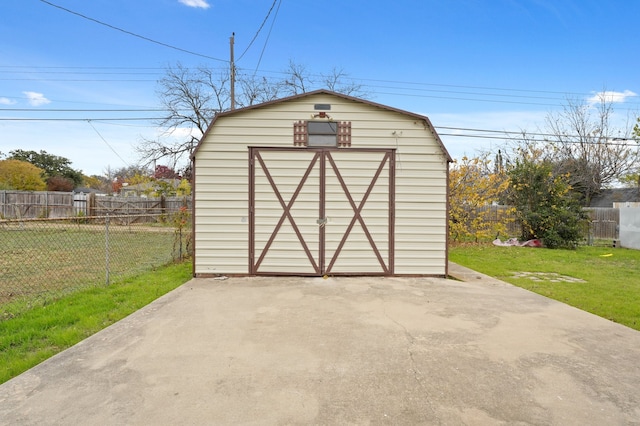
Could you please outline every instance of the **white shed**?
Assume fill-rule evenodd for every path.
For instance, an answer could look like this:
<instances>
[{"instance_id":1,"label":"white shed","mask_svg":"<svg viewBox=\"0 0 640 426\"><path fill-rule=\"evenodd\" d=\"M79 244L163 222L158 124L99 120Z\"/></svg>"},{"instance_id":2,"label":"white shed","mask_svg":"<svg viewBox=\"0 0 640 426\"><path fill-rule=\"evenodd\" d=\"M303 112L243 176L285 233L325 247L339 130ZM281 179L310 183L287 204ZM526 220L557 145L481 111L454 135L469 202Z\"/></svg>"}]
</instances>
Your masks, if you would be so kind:
<instances>
[{"instance_id":1,"label":"white shed","mask_svg":"<svg viewBox=\"0 0 640 426\"><path fill-rule=\"evenodd\" d=\"M448 165L451 159L427 117L325 90L320 90L275 101L222 113L216 116L193 154L194 186L194 275L200 277L224 275L285 275L322 276L326 275L447 276Z\"/></svg>"}]
</instances>

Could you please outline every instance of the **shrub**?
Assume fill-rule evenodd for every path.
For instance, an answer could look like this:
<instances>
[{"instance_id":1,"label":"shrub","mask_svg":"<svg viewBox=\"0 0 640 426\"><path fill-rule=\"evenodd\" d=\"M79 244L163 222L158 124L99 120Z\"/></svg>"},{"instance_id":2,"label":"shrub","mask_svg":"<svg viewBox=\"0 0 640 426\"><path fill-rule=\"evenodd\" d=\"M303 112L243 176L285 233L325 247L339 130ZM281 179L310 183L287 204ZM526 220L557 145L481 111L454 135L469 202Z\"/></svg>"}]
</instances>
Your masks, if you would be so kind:
<instances>
[{"instance_id":1,"label":"shrub","mask_svg":"<svg viewBox=\"0 0 640 426\"><path fill-rule=\"evenodd\" d=\"M522 239L540 238L547 248L575 248L582 237L583 224L586 219L585 213L571 191L571 187L565 183L567 176L554 176L552 165L547 162L534 161L528 157L518 158L509 171L509 189L508 196L510 203L516 208L516 214L522 225Z\"/></svg>"}]
</instances>

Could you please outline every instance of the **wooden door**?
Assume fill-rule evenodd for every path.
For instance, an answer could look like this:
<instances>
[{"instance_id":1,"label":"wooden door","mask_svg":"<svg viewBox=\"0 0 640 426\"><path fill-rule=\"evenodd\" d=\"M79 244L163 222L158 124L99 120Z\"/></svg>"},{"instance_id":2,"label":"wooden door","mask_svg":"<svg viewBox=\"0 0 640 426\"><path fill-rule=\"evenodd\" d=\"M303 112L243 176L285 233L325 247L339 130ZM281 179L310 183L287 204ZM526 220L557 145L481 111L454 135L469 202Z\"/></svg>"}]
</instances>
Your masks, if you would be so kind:
<instances>
[{"instance_id":1,"label":"wooden door","mask_svg":"<svg viewBox=\"0 0 640 426\"><path fill-rule=\"evenodd\" d=\"M393 248L395 173L395 151L391 149L264 148L250 147L249 268L252 275L393 275Z\"/></svg>"}]
</instances>

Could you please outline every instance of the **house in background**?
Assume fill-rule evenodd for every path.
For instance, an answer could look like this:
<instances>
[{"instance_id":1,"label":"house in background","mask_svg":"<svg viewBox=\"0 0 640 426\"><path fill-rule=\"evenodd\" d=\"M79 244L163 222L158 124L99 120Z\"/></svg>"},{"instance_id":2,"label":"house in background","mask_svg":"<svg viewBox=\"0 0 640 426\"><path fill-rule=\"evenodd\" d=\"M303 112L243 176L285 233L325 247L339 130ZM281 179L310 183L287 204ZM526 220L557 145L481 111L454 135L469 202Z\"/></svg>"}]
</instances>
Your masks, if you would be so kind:
<instances>
[{"instance_id":1,"label":"house in background","mask_svg":"<svg viewBox=\"0 0 640 426\"><path fill-rule=\"evenodd\" d=\"M630 203L640 203L640 188L613 188L601 190L599 194L595 195L592 199L589 207L601 207L610 208L617 207L615 203L621 203L625 204Z\"/></svg>"},{"instance_id":2,"label":"house in background","mask_svg":"<svg viewBox=\"0 0 640 426\"><path fill-rule=\"evenodd\" d=\"M451 158L427 117L325 90L320 90L216 115L192 156L194 171L194 275L200 277L222 275L285 275L318 276L330 275L447 276L448 169Z\"/></svg>"}]
</instances>

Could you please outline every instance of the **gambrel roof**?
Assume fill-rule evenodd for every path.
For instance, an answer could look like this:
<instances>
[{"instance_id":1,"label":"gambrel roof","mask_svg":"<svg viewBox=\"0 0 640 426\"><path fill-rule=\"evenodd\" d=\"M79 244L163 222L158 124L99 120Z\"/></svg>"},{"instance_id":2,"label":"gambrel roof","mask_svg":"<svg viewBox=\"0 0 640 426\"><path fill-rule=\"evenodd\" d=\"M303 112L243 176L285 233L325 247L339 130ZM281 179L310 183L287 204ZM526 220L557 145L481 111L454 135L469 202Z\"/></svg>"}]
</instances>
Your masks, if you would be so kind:
<instances>
[{"instance_id":1,"label":"gambrel roof","mask_svg":"<svg viewBox=\"0 0 640 426\"><path fill-rule=\"evenodd\" d=\"M276 104L288 102L318 95L328 95L344 99L350 101L364 104L392 112L401 114L412 118L423 123L426 129L430 131L439 145L448 162L453 161L447 150L428 117L415 113L399 109L367 100L324 89L320 89L267 102L227 111L216 114L194 151L192 157L195 156L206 135L215 124L218 119L224 117L231 115L240 114L246 111L257 109Z\"/></svg>"}]
</instances>

